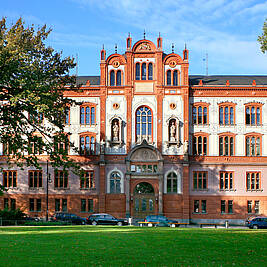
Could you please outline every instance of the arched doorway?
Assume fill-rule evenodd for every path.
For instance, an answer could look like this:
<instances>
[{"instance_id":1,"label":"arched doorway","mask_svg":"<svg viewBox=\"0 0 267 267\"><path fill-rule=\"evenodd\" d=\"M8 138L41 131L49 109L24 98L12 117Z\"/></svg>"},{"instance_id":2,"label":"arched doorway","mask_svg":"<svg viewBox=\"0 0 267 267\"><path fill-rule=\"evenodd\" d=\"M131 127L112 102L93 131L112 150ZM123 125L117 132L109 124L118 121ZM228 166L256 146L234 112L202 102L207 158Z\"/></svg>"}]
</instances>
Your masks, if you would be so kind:
<instances>
[{"instance_id":1,"label":"arched doorway","mask_svg":"<svg viewBox=\"0 0 267 267\"><path fill-rule=\"evenodd\" d=\"M143 218L147 216L147 215L154 214L155 212L155 194L153 186L149 183L145 182L140 182L142 183L137 184L134 190L134 217L137 218Z\"/></svg>"}]
</instances>

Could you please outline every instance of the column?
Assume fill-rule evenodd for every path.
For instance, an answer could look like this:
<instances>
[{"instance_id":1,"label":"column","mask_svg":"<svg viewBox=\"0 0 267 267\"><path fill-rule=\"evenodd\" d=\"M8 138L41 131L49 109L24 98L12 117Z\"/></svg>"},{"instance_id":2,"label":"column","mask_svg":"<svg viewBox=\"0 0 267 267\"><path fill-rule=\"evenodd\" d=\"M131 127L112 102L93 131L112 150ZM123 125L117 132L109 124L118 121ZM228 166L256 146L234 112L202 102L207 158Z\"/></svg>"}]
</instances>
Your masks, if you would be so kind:
<instances>
[{"instance_id":1,"label":"column","mask_svg":"<svg viewBox=\"0 0 267 267\"><path fill-rule=\"evenodd\" d=\"M126 203L126 218L127 218L131 217L130 210L130 176L128 173L125 177L125 187Z\"/></svg>"},{"instance_id":2,"label":"column","mask_svg":"<svg viewBox=\"0 0 267 267\"><path fill-rule=\"evenodd\" d=\"M158 203L159 215L163 215L163 175L160 175L159 178L159 188Z\"/></svg>"}]
</instances>

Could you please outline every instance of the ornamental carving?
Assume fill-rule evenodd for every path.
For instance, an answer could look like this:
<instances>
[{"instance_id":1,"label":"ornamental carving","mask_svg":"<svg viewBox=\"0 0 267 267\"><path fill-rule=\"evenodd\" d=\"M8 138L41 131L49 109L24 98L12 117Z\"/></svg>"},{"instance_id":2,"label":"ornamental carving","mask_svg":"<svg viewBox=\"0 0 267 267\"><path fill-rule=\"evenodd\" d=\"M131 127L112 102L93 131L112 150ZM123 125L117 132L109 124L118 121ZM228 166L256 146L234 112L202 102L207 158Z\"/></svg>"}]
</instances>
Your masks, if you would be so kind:
<instances>
[{"instance_id":1,"label":"ornamental carving","mask_svg":"<svg viewBox=\"0 0 267 267\"><path fill-rule=\"evenodd\" d=\"M169 62L169 66L172 68L176 67L177 64L176 63L174 60L172 60Z\"/></svg>"},{"instance_id":2,"label":"ornamental carving","mask_svg":"<svg viewBox=\"0 0 267 267\"><path fill-rule=\"evenodd\" d=\"M171 103L170 105L170 109L174 110L175 108L176 110L176 104L175 103Z\"/></svg>"},{"instance_id":3,"label":"ornamental carving","mask_svg":"<svg viewBox=\"0 0 267 267\"><path fill-rule=\"evenodd\" d=\"M140 51L151 51L151 47L149 43L142 43L138 48L137 50Z\"/></svg>"},{"instance_id":4,"label":"ornamental carving","mask_svg":"<svg viewBox=\"0 0 267 267\"><path fill-rule=\"evenodd\" d=\"M113 62L112 65L114 68L118 68L120 66L120 62L117 60Z\"/></svg>"},{"instance_id":5,"label":"ornamental carving","mask_svg":"<svg viewBox=\"0 0 267 267\"><path fill-rule=\"evenodd\" d=\"M146 161L157 160L157 156L156 153L149 149L141 149L137 151L136 151L132 157L132 160L141 161Z\"/></svg>"},{"instance_id":6,"label":"ornamental carving","mask_svg":"<svg viewBox=\"0 0 267 267\"><path fill-rule=\"evenodd\" d=\"M120 105L118 103L114 103L113 106L114 111L115 110L119 109Z\"/></svg>"}]
</instances>

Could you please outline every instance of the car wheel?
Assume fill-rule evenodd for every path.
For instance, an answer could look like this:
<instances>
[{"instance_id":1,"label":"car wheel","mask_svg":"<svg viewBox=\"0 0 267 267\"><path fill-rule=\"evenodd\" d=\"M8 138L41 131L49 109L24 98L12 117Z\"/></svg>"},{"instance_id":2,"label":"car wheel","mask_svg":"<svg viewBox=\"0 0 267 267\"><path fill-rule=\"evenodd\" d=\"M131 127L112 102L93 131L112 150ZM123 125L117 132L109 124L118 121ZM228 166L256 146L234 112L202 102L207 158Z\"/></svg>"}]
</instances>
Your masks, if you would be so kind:
<instances>
[{"instance_id":1,"label":"car wheel","mask_svg":"<svg viewBox=\"0 0 267 267\"><path fill-rule=\"evenodd\" d=\"M258 229L258 225L253 225L253 229Z\"/></svg>"},{"instance_id":2,"label":"car wheel","mask_svg":"<svg viewBox=\"0 0 267 267\"><path fill-rule=\"evenodd\" d=\"M98 224L96 223L98 222L94 221L93 220L92 225L96 226Z\"/></svg>"},{"instance_id":3,"label":"car wheel","mask_svg":"<svg viewBox=\"0 0 267 267\"><path fill-rule=\"evenodd\" d=\"M118 226L122 226L122 222L118 222L117 224Z\"/></svg>"},{"instance_id":4,"label":"car wheel","mask_svg":"<svg viewBox=\"0 0 267 267\"><path fill-rule=\"evenodd\" d=\"M85 225L85 221L82 221L81 224L84 225Z\"/></svg>"}]
</instances>

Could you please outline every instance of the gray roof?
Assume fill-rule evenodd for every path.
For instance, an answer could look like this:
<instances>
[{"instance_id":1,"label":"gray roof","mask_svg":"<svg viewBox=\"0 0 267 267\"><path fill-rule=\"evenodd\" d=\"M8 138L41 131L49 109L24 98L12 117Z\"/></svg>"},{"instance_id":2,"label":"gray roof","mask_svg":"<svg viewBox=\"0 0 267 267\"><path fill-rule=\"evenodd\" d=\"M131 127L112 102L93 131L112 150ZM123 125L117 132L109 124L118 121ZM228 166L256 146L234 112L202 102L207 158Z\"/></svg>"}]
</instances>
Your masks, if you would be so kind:
<instances>
[{"instance_id":1,"label":"gray roof","mask_svg":"<svg viewBox=\"0 0 267 267\"><path fill-rule=\"evenodd\" d=\"M100 76L78 76L77 79L77 84L80 85L85 85L88 80L90 80L90 84L93 85L100 85Z\"/></svg>"},{"instance_id":2,"label":"gray roof","mask_svg":"<svg viewBox=\"0 0 267 267\"><path fill-rule=\"evenodd\" d=\"M193 75L189 75L189 83L191 86L194 85L198 85L200 80L204 81L203 82L203 85L212 85L210 86L217 85L226 85L226 81L229 80L230 86L233 85L245 85L247 86L252 85L253 79L254 81L255 79L257 87L259 85L267 85L267 76L247 75L213 75L209 76Z\"/></svg>"}]
</instances>

